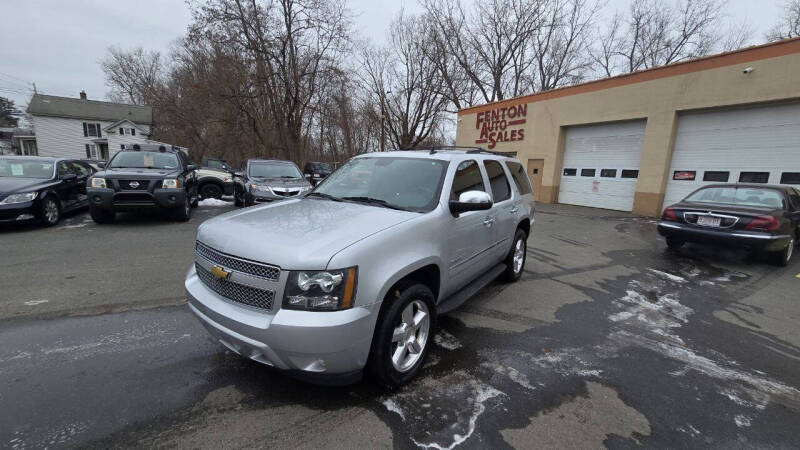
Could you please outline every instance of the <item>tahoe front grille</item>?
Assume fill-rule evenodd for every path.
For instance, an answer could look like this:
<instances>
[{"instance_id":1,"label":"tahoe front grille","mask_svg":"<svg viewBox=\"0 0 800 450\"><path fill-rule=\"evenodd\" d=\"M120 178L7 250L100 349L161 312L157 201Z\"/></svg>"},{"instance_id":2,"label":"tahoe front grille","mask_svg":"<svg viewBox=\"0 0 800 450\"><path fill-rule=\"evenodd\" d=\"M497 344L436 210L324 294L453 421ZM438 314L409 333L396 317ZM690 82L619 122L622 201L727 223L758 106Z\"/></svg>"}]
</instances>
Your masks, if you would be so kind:
<instances>
[{"instance_id":1,"label":"tahoe front grille","mask_svg":"<svg viewBox=\"0 0 800 450\"><path fill-rule=\"evenodd\" d=\"M275 294L274 291L254 288L214 277L211 273L196 262L195 267L199 278L207 287L228 300L241 304L261 309L268 310L272 309Z\"/></svg>"},{"instance_id":2,"label":"tahoe front grille","mask_svg":"<svg viewBox=\"0 0 800 450\"><path fill-rule=\"evenodd\" d=\"M280 268L266 264L254 262L233 257L222 253L199 242L196 242L196 255L210 262L238 272L262 278L273 281L278 281L280 274Z\"/></svg>"}]
</instances>

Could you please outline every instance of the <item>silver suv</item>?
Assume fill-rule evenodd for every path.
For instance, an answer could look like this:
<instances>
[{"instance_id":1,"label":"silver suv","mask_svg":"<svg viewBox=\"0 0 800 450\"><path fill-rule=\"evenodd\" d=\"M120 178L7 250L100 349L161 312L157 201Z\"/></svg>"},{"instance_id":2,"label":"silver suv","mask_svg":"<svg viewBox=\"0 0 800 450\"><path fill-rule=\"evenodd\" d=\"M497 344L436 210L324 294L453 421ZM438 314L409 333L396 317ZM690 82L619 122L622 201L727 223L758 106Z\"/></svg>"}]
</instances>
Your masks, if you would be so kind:
<instances>
[{"instance_id":1,"label":"silver suv","mask_svg":"<svg viewBox=\"0 0 800 450\"><path fill-rule=\"evenodd\" d=\"M533 199L531 185L519 161L501 154L479 150L453 150L404 151L365 154L351 159L304 197L227 213L206 221L198 229L194 264L184 280L190 309L214 337L234 352L262 363L298 374L311 381L345 383L358 381L366 368L388 388L406 384L418 374L432 342L437 316L457 307L498 276L512 282L521 278L526 258L526 242L533 226Z\"/></svg>"}]
</instances>

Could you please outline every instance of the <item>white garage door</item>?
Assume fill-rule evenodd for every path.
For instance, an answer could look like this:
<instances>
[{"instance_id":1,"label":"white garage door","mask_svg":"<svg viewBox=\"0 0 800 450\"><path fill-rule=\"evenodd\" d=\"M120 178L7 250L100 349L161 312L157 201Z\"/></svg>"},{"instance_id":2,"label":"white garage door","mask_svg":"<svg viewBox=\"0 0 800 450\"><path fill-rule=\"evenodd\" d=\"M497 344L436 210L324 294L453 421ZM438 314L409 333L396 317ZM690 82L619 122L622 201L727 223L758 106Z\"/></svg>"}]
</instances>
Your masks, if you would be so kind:
<instances>
[{"instance_id":1,"label":"white garage door","mask_svg":"<svg viewBox=\"0 0 800 450\"><path fill-rule=\"evenodd\" d=\"M679 117L678 126L665 198L664 206L676 203L699 187L717 182L754 182L776 184L800 184L800 103L711 112L686 114Z\"/></svg>"},{"instance_id":2,"label":"white garage door","mask_svg":"<svg viewBox=\"0 0 800 450\"><path fill-rule=\"evenodd\" d=\"M632 210L641 156L641 150L646 124L645 120L605 124L571 127L567 129L564 160L559 195L560 203L627 211Z\"/></svg>"}]
</instances>

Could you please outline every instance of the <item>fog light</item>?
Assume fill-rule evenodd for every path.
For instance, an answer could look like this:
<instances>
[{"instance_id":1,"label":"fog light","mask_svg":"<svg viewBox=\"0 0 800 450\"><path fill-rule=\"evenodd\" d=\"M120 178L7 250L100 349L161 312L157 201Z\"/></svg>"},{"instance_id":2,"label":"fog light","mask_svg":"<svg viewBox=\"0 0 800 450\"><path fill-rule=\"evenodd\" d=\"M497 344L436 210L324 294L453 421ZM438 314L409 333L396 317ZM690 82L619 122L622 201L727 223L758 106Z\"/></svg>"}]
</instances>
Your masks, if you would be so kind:
<instances>
[{"instance_id":1,"label":"fog light","mask_svg":"<svg viewBox=\"0 0 800 450\"><path fill-rule=\"evenodd\" d=\"M97 204L101 203L102 199L97 195L96 194L93 198L94 203L98 203Z\"/></svg>"},{"instance_id":2,"label":"fog light","mask_svg":"<svg viewBox=\"0 0 800 450\"><path fill-rule=\"evenodd\" d=\"M33 219L34 217L33 215L29 214L21 214L15 219L18 220L26 220Z\"/></svg>"},{"instance_id":3,"label":"fog light","mask_svg":"<svg viewBox=\"0 0 800 450\"><path fill-rule=\"evenodd\" d=\"M171 202L175 202L176 198L174 195L170 195L168 198Z\"/></svg>"}]
</instances>

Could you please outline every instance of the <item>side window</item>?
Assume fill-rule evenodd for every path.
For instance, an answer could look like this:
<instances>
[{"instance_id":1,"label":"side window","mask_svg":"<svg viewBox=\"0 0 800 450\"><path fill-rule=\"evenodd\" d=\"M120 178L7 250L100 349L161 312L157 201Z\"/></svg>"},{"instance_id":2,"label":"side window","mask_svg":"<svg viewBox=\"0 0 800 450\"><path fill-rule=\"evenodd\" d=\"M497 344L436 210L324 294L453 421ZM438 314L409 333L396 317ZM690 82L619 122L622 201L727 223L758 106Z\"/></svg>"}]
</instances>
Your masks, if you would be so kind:
<instances>
[{"instance_id":1,"label":"side window","mask_svg":"<svg viewBox=\"0 0 800 450\"><path fill-rule=\"evenodd\" d=\"M451 197L452 200L457 200L461 193L469 191L481 191L486 192L486 190L478 163L473 160L461 162L457 168L453 182Z\"/></svg>"},{"instance_id":2,"label":"side window","mask_svg":"<svg viewBox=\"0 0 800 450\"><path fill-rule=\"evenodd\" d=\"M511 191L508 179L501 165L498 161L486 160L484 164L489 180L494 202L497 203L509 199L511 196Z\"/></svg>"},{"instance_id":3,"label":"side window","mask_svg":"<svg viewBox=\"0 0 800 450\"><path fill-rule=\"evenodd\" d=\"M70 164L73 173L75 173L78 177L82 177L87 176L91 174L91 170L86 166L80 163L75 161L71 161Z\"/></svg>"},{"instance_id":4,"label":"side window","mask_svg":"<svg viewBox=\"0 0 800 450\"><path fill-rule=\"evenodd\" d=\"M62 161L58 163L57 170L58 176L60 177L67 174L72 172L69 166L66 161Z\"/></svg>"},{"instance_id":5,"label":"side window","mask_svg":"<svg viewBox=\"0 0 800 450\"><path fill-rule=\"evenodd\" d=\"M790 197L795 211L800 211L800 191L799 191L795 189L791 192Z\"/></svg>"},{"instance_id":6,"label":"side window","mask_svg":"<svg viewBox=\"0 0 800 450\"><path fill-rule=\"evenodd\" d=\"M531 184L524 169L520 163L513 161L506 161L506 165L510 172L517 188L521 196L528 194L532 192Z\"/></svg>"}]
</instances>

